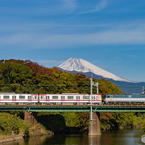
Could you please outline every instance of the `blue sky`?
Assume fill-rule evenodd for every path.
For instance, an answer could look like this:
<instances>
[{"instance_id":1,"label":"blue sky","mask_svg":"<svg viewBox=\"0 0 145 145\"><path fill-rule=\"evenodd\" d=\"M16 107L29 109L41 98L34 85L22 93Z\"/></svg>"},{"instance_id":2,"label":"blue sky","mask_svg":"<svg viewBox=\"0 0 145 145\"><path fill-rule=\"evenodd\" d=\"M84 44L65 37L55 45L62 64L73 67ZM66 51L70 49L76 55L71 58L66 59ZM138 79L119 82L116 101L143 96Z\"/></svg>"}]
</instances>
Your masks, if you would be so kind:
<instances>
[{"instance_id":1,"label":"blue sky","mask_svg":"<svg viewBox=\"0 0 145 145\"><path fill-rule=\"evenodd\" d=\"M12 59L30 60L36 62L46 67L58 66L69 58L82 58L97 66L110 72L118 76L129 80L138 82L145 81L145 66L144 68L145 60L145 0L0 0L0 59Z\"/></svg>"}]
</instances>

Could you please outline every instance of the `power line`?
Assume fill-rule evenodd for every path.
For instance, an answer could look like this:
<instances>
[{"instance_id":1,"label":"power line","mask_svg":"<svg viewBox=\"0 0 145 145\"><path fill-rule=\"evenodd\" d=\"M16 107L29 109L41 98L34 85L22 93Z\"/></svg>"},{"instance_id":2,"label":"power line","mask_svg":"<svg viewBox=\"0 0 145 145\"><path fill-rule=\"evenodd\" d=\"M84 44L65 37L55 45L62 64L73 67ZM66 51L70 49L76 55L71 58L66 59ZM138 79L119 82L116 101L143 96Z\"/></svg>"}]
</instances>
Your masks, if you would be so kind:
<instances>
[{"instance_id":1,"label":"power line","mask_svg":"<svg viewBox=\"0 0 145 145\"><path fill-rule=\"evenodd\" d=\"M91 84L45 84L47 85L40 84L42 85L36 84L31 84L33 85L27 84L0 84L0 86L88 86ZM133 88L139 88L142 86L134 86L124 85L120 85L120 87ZM99 82L99 86L112 86L113 84L100 84ZM115 84L117 87L118 85Z\"/></svg>"}]
</instances>

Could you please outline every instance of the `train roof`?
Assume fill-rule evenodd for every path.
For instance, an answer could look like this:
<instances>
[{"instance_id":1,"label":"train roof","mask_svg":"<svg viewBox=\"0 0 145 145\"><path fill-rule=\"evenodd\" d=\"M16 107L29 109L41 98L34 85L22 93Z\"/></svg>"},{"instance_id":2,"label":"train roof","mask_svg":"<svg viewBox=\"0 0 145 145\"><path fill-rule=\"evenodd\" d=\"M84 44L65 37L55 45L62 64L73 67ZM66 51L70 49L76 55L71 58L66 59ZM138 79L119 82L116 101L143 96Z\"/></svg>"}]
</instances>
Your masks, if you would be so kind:
<instances>
[{"instance_id":1,"label":"train roof","mask_svg":"<svg viewBox=\"0 0 145 145\"><path fill-rule=\"evenodd\" d=\"M7 94L12 95L16 93L12 92L0 92L0 95Z\"/></svg>"}]
</instances>

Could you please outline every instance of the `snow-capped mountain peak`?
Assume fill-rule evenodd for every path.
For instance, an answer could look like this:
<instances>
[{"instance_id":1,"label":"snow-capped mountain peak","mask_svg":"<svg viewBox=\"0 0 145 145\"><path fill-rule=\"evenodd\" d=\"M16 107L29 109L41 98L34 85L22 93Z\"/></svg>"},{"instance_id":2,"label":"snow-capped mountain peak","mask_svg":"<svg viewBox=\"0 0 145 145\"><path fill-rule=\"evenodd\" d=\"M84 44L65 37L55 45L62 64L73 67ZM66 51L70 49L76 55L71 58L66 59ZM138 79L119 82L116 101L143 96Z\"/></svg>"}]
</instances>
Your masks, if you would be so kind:
<instances>
[{"instance_id":1,"label":"snow-capped mountain peak","mask_svg":"<svg viewBox=\"0 0 145 145\"><path fill-rule=\"evenodd\" d=\"M113 74L98 67L94 65L83 59L79 58L71 58L69 59L60 65L58 67L66 71L74 71L84 73L90 72L95 74L96 75L102 76L104 78L112 79L116 81L120 81L131 82L129 81L124 79Z\"/></svg>"}]
</instances>

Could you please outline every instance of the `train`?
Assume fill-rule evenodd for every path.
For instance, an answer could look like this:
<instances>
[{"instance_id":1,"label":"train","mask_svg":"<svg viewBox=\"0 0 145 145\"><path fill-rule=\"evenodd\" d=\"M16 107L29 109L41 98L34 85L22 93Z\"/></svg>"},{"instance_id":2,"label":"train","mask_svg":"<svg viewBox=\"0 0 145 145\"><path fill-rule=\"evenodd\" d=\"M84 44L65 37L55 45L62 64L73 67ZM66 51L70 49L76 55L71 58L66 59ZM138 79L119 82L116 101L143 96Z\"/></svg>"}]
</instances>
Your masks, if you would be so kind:
<instances>
[{"instance_id":1,"label":"train","mask_svg":"<svg viewBox=\"0 0 145 145\"><path fill-rule=\"evenodd\" d=\"M87 94L70 93L54 94L25 94L7 93L0 93L0 104L4 104L2 105L9 104L20 104L18 105L25 104L34 104L34 105L38 103L44 105L44 104L53 105L57 104L64 105L85 105L89 104L98 105L109 104L107 105L114 104L145 104L145 94L139 95L141 94L106 94L103 100L101 94L91 94L93 95ZM92 100L91 98L92 95Z\"/></svg>"},{"instance_id":2,"label":"train","mask_svg":"<svg viewBox=\"0 0 145 145\"><path fill-rule=\"evenodd\" d=\"M109 95L105 95L104 100L104 104L145 104L145 94L107 94Z\"/></svg>"},{"instance_id":3,"label":"train","mask_svg":"<svg viewBox=\"0 0 145 145\"><path fill-rule=\"evenodd\" d=\"M91 99L89 94L85 94L71 93L53 94L24 94L6 93L0 93L0 104L20 104L34 104L34 105L38 103L43 105L44 104L48 104L53 105L57 104L66 105L79 105L94 104L100 104L102 103L102 99L101 94L93 94Z\"/></svg>"}]
</instances>

